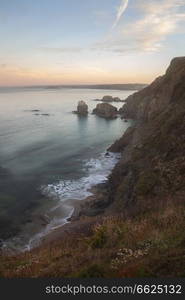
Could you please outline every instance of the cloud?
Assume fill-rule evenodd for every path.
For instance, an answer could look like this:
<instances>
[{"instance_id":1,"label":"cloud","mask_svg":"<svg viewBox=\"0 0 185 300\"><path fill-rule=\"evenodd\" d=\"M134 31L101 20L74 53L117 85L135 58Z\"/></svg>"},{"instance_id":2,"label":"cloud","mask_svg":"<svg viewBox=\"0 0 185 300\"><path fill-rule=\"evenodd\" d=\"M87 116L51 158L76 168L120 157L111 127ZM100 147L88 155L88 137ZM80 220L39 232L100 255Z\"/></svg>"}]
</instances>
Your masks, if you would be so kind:
<instances>
[{"instance_id":1,"label":"cloud","mask_svg":"<svg viewBox=\"0 0 185 300\"><path fill-rule=\"evenodd\" d=\"M6 63L2 63L1 65L0 63L0 68L4 69L5 67L6 69L7 65Z\"/></svg>"},{"instance_id":2,"label":"cloud","mask_svg":"<svg viewBox=\"0 0 185 300\"><path fill-rule=\"evenodd\" d=\"M63 53L77 53L83 51L83 48L77 47L42 47L41 50L48 51L48 52Z\"/></svg>"},{"instance_id":3,"label":"cloud","mask_svg":"<svg viewBox=\"0 0 185 300\"><path fill-rule=\"evenodd\" d=\"M129 0L122 0L120 5L118 9L116 18L115 23L114 23L112 28L115 28L119 22L120 20L120 19L124 13L128 6L129 2Z\"/></svg>"},{"instance_id":4,"label":"cloud","mask_svg":"<svg viewBox=\"0 0 185 300\"><path fill-rule=\"evenodd\" d=\"M101 42L96 45L96 49L115 52L119 53L123 53L133 51L143 51L150 52L159 51L163 46L164 42L168 36L179 31L180 32L184 26L179 27L184 23L185 26L185 5L184 0L137 0L132 8L134 14L134 18L130 19L131 21L125 22L118 26L116 32L110 34L108 38L102 42ZM126 6L126 3L124 2L125 6L119 10L115 24L117 25L122 14L121 13Z\"/></svg>"}]
</instances>

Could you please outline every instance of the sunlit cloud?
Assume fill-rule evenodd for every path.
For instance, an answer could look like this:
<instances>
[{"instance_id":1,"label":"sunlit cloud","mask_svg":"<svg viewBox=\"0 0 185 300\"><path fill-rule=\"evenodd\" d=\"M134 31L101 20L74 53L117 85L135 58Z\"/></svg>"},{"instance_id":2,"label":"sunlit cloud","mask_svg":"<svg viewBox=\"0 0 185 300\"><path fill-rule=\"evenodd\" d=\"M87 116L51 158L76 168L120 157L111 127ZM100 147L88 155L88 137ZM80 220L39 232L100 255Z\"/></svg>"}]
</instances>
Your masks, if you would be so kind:
<instances>
[{"instance_id":1,"label":"sunlit cloud","mask_svg":"<svg viewBox=\"0 0 185 300\"><path fill-rule=\"evenodd\" d=\"M111 51L119 53L123 53L133 51L143 51L152 52L159 51L163 46L164 42L168 36L179 31L179 25L183 23L185 24L185 5L184 1L178 0L141 0L136 2L135 3L135 7L131 7L138 10L138 15L133 22L133 20L129 22L125 22L118 26L116 32L110 34L108 38L104 41L97 44L95 48L100 50ZM116 20L116 26L120 19L121 13L121 9Z\"/></svg>"},{"instance_id":2,"label":"sunlit cloud","mask_svg":"<svg viewBox=\"0 0 185 300\"><path fill-rule=\"evenodd\" d=\"M115 21L112 28L115 28L119 22L120 20L120 19L126 10L129 3L129 0L122 0L117 12L116 20Z\"/></svg>"}]
</instances>

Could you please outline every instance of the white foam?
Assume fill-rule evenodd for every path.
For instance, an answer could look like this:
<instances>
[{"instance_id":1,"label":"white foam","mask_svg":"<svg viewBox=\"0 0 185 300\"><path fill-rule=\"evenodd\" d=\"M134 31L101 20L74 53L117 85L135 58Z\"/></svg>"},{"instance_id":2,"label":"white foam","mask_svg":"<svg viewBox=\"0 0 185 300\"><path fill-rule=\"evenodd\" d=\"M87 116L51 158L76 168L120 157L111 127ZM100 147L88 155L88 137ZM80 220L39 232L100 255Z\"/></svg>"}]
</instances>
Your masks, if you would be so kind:
<instances>
[{"instance_id":1,"label":"white foam","mask_svg":"<svg viewBox=\"0 0 185 300\"><path fill-rule=\"evenodd\" d=\"M63 202L69 199L83 200L84 199L92 194L90 190L95 185L106 182L108 178L108 176L120 157L120 154L116 153L109 153L107 157L104 152L99 159L92 159L84 161L84 169L87 173L87 176L81 178L77 180L62 180L58 183L50 184L46 187L42 187L42 192L46 195L50 197L54 197Z\"/></svg>"}]
</instances>

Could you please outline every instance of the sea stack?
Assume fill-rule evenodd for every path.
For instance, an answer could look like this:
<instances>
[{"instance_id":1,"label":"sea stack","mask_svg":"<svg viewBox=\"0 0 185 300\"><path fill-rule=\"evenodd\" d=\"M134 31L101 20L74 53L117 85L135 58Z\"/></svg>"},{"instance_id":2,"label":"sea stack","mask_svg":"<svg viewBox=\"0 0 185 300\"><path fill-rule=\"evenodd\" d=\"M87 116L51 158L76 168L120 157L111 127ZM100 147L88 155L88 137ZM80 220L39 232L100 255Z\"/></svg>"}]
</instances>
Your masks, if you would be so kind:
<instances>
[{"instance_id":1,"label":"sea stack","mask_svg":"<svg viewBox=\"0 0 185 300\"><path fill-rule=\"evenodd\" d=\"M108 103L100 103L102 104L97 104L96 108L93 110L93 114L95 114L99 116L100 117L106 118L109 119L115 119L117 116L117 108L112 105Z\"/></svg>"},{"instance_id":2,"label":"sea stack","mask_svg":"<svg viewBox=\"0 0 185 300\"><path fill-rule=\"evenodd\" d=\"M80 115L87 115L88 113L88 105L83 101L79 101L77 107L77 112L76 113Z\"/></svg>"}]
</instances>

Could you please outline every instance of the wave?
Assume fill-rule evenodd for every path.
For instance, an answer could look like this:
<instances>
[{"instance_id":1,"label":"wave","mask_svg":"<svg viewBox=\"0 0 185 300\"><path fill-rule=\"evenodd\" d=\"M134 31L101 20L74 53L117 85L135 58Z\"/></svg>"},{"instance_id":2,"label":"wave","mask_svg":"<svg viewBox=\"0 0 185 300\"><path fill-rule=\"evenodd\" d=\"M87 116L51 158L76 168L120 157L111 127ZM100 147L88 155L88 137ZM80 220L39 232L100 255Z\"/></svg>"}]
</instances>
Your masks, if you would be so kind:
<instances>
[{"instance_id":1,"label":"wave","mask_svg":"<svg viewBox=\"0 0 185 300\"><path fill-rule=\"evenodd\" d=\"M86 171L87 175L77 180L61 180L60 182L51 184L45 187L42 187L42 192L46 195L50 197L54 197L61 201L65 201L69 199L82 200L89 196L93 195L90 190L95 185L106 182L111 171L120 158L120 153L115 153L107 152L106 154L104 153L101 154L100 158L96 159L93 158L89 160L84 161L84 165L83 170Z\"/></svg>"}]
</instances>

